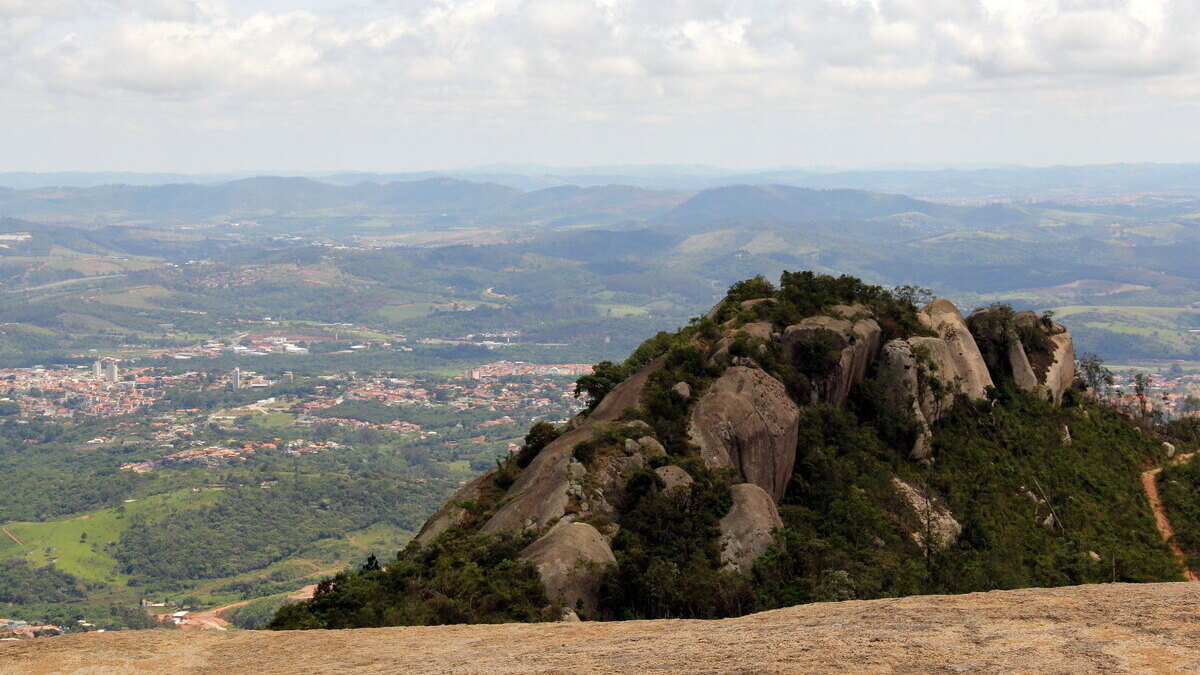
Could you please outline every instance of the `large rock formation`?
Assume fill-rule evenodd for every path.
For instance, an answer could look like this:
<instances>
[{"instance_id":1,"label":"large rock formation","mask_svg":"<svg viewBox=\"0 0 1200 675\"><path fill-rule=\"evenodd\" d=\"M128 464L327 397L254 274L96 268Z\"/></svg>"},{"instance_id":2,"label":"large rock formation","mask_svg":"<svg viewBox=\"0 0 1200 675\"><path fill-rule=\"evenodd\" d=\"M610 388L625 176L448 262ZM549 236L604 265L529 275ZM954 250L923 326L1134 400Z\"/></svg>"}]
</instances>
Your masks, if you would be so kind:
<instances>
[{"instance_id":1,"label":"large rock formation","mask_svg":"<svg viewBox=\"0 0 1200 675\"><path fill-rule=\"evenodd\" d=\"M1065 328L1055 325L1062 330L1051 335L1050 339L1053 345L1052 360L1049 366L1039 379L1046 392L1053 397L1055 401L1061 401L1064 393L1075 382L1075 356L1072 336L1064 330Z\"/></svg>"},{"instance_id":2,"label":"large rock formation","mask_svg":"<svg viewBox=\"0 0 1200 675\"><path fill-rule=\"evenodd\" d=\"M726 569L737 572L749 573L753 567L754 561L766 551L775 541L772 531L783 526L772 497L757 485L748 483L731 486L733 504L729 513L719 521L720 533L721 557Z\"/></svg>"},{"instance_id":3,"label":"large rock formation","mask_svg":"<svg viewBox=\"0 0 1200 675\"><path fill-rule=\"evenodd\" d=\"M937 299L918 312L918 318L943 341L948 345L956 376L961 382L960 387L962 392L972 399L984 399L987 387L993 386L993 380L976 342L957 307L947 299Z\"/></svg>"},{"instance_id":4,"label":"large rock formation","mask_svg":"<svg viewBox=\"0 0 1200 675\"><path fill-rule=\"evenodd\" d=\"M505 494L505 504L480 528L483 532L493 534L505 531L517 532L531 528L542 528L552 524L564 515L570 499L568 492L571 482L572 451L575 445L592 437L593 429L582 427L568 432L546 446L522 473Z\"/></svg>"},{"instance_id":5,"label":"large rock formation","mask_svg":"<svg viewBox=\"0 0 1200 675\"><path fill-rule=\"evenodd\" d=\"M1010 322L997 321L994 308L988 307L975 310L968 321L981 345L991 343L993 350L1003 352L993 365L1003 372L992 372L994 380L1009 376L1020 389L1040 392L1058 401L1075 380L1073 339L1064 327L1031 311L1012 313Z\"/></svg>"},{"instance_id":6,"label":"large rock formation","mask_svg":"<svg viewBox=\"0 0 1200 675\"><path fill-rule=\"evenodd\" d=\"M925 326L936 333L938 337L920 336L893 340L884 346L881 364L901 399L911 399L911 411L919 427L910 455L914 459L926 459L931 452L932 426L959 397L982 400L988 386L992 386L992 379L978 346L956 307L947 300L936 300L918 314Z\"/></svg>"},{"instance_id":7,"label":"large rock formation","mask_svg":"<svg viewBox=\"0 0 1200 675\"><path fill-rule=\"evenodd\" d=\"M932 434L931 425L940 416L943 405L953 398L953 393L944 394L940 391L934 391L927 380L931 375L927 354L938 353L944 359L949 348L946 342L936 338L930 339L931 343L914 343L918 338L910 338L909 340L897 339L890 341L884 346L880 365L893 389L894 405L900 405L905 402L918 427L913 446L908 452L912 459L924 459L929 456ZM953 366L953 361L942 360L941 365Z\"/></svg>"},{"instance_id":8,"label":"large rock formation","mask_svg":"<svg viewBox=\"0 0 1200 675\"><path fill-rule=\"evenodd\" d=\"M694 482L692 478L685 470L680 467L672 465L668 465L657 468L655 472L659 479L663 481L664 486L664 490L672 490L676 488L686 487Z\"/></svg>"},{"instance_id":9,"label":"large rock formation","mask_svg":"<svg viewBox=\"0 0 1200 675\"><path fill-rule=\"evenodd\" d=\"M1012 378L1018 387L1025 390L1032 391L1038 389L1038 379L1034 372L1028 356L1015 332L1011 332L1008 339L1008 365Z\"/></svg>"},{"instance_id":10,"label":"large rock formation","mask_svg":"<svg viewBox=\"0 0 1200 675\"><path fill-rule=\"evenodd\" d=\"M882 331L879 325L866 309L858 305L850 306L841 305L831 308L828 314L806 318L798 324L788 326L781 337L788 352L797 359L796 348L801 342L829 344L838 351L838 361L832 372L813 383L815 401L830 403L840 406L845 405L852 387L862 381L871 365L878 355L882 344Z\"/></svg>"},{"instance_id":11,"label":"large rock formation","mask_svg":"<svg viewBox=\"0 0 1200 675\"><path fill-rule=\"evenodd\" d=\"M912 330L912 315L888 315L889 332L902 335L883 344L884 331L876 317L863 305L838 305L782 328L753 308L769 300L746 301L736 312L714 312L713 317L736 315L719 325L710 321L673 347L670 377L654 378L654 396L643 396L652 377L666 365L666 356L649 363L617 386L588 414L576 417L518 473L501 496L495 471L464 486L422 529L416 540L426 545L454 526L469 525L485 533L532 532L541 536L521 554L536 566L550 597L570 607L583 606L585 617L596 609L603 568L617 562L608 541L626 542L625 537L652 537L637 518L623 523L625 505L645 496L670 499L673 505L691 504L716 482L731 481L732 507L719 520L720 561L725 570L749 574L756 560L777 541L773 531L783 525L777 506L793 481L803 406L820 403L845 407L853 388L871 377L862 400L889 414L912 415L918 430L911 448L896 448L917 460L931 457L933 425L957 402L982 400L997 381L1012 378L1018 386L1060 398L1075 378L1072 337L1061 327L1033 314L982 309L967 322L953 303L939 298L919 311L916 318L926 330ZM924 553L954 544L963 529L939 495L916 484L893 477L890 493L872 495L898 532ZM752 351L740 351L739 332L753 338ZM810 482L823 480L818 472L802 477ZM836 424L822 430L828 443ZM482 500L488 508L463 508ZM666 495L652 491L659 480ZM682 345L696 347L701 359ZM494 512L484 523L478 514ZM813 443L823 442L814 430Z\"/></svg>"},{"instance_id":12,"label":"large rock formation","mask_svg":"<svg viewBox=\"0 0 1200 675\"><path fill-rule=\"evenodd\" d=\"M777 502L785 494L795 461L799 416L799 408L790 398L783 384L760 369L737 366L728 368L712 385L693 410L690 420L689 435L707 465L714 468L738 468L746 480L761 487Z\"/></svg>"},{"instance_id":13,"label":"large rock formation","mask_svg":"<svg viewBox=\"0 0 1200 675\"><path fill-rule=\"evenodd\" d=\"M616 560L606 540L593 526L584 523L572 522L554 527L545 535L522 551L521 557L531 562L538 571L549 598L571 608L582 606L585 612L594 612L597 605L599 590L606 566L615 564Z\"/></svg>"},{"instance_id":14,"label":"large rock formation","mask_svg":"<svg viewBox=\"0 0 1200 675\"><path fill-rule=\"evenodd\" d=\"M573 471L578 472L580 466L573 460L572 453L576 444L591 439L596 432L615 422L626 409L637 405L650 375L662 367L662 360L658 359L644 367L612 390L587 417L579 418L573 423L575 427L545 447L506 492L503 506L481 528L483 532L492 534L504 531L521 531L525 529L542 529L555 523L567 513L567 508L572 502Z\"/></svg>"}]
</instances>

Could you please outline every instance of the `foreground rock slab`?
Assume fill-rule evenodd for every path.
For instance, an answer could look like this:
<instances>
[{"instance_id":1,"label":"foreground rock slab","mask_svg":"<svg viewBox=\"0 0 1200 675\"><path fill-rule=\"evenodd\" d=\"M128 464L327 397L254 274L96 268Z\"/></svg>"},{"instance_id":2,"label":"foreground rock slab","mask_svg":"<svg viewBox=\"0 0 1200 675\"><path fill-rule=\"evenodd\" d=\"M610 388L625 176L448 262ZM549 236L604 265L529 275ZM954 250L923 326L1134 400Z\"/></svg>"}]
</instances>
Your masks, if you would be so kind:
<instances>
[{"instance_id":1,"label":"foreground rock slab","mask_svg":"<svg viewBox=\"0 0 1200 675\"><path fill-rule=\"evenodd\" d=\"M455 626L274 633L157 631L76 635L0 645L0 674L109 673L542 673L893 673L944 672L1165 673L1200 672L1200 583L1120 584L816 604L719 621L664 620L611 623L578 622L534 625Z\"/></svg>"}]
</instances>

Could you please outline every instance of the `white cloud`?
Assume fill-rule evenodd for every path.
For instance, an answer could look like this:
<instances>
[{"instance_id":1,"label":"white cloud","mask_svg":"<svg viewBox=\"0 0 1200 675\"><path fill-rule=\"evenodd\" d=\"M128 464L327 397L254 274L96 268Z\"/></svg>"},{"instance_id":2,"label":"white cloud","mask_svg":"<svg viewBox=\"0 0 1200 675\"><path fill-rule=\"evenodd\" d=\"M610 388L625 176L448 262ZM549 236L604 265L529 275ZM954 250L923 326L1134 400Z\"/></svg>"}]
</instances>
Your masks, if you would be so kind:
<instances>
[{"instance_id":1,"label":"white cloud","mask_svg":"<svg viewBox=\"0 0 1200 675\"><path fill-rule=\"evenodd\" d=\"M412 123L454 116L503 122L523 116L525 120L680 120L720 111L750 114L762 109L839 111L871 101L925 110L925 120L937 120L947 100L967 115L997 110L995 97L1045 106L1046 110L1128 94L1131 85L1158 106L1195 96L1200 70L1200 11L1195 0L689 0L328 0L294 11L267 0L0 0L0 94L53 105L68 101L81 112L92 106L123 106L140 115L185 103L228 118L272 111L349 120L361 115L392 115Z\"/></svg>"}]
</instances>

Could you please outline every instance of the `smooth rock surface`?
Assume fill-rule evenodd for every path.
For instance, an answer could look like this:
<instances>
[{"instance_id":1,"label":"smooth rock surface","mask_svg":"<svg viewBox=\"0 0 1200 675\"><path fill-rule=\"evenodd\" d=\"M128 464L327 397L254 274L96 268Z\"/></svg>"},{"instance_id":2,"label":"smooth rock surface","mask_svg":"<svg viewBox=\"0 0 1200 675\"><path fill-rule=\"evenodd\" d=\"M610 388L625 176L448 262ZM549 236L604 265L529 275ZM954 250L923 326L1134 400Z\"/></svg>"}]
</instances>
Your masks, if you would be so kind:
<instances>
[{"instance_id":1,"label":"smooth rock surface","mask_svg":"<svg viewBox=\"0 0 1200 675\"><path fill-rule=\"evenodd\" d=\"M950 355L955 365L956 376L961 379L962 392L972 399L979 400L985 398L987 387L993 386L993 380L976 342L957 307L949 300L937 299L922 309L918 316L926 326L935 332L939 338L945 341L950 349Z\"/></svg>"},{"instance_id":2,"label":"smooth rock surface","mask_svg":"<svg viewBox=\"0 0 1200 675\"><path fill-rule=\"evenodd\" d=\"M931 422L926 415L921 404L922 397L919 392L918 373L920 367L914 354L910 342L902 339L894 339L885 344L882 351L881 362L890 387L894 387L895 401L908 401L909 411L919 426L913 446L909 451L910 459L926 459L931 453Z\"/></svg>"},{"instance_id":3,"label":"smooth rock surface","mask_svg":"<svg viewBox=\"0 0 1200 675\"><path fill-rule=\"evenodd\" d=\"M585 612L594 611L598 600L598 594L605 566L615 564L616 560L605 538L592 526L585 523L573 522L553 528L545 535L522 551L521 557L530 561L536 567L551 600L560 602L569 609L581 603Z\"/></svg>"},{"instance_id":4,"label":"smooth rock surface","mask_svg":"<svg viewBox=\"0 0 1200 675\"><path fill-rule=\"evenodd\" d=\"M707 465L714 468L734 467L740 469L746 480L763 488L776 500L781 499L790 480L795 460L800 408L788 397L784 384L759 369L734 366L728 369L711 386L694 408L690 420L689 435Z\"/></svg>"},{"instance_id":5,"label":"smooth rock surface","mask_svg":"<svg viewBox=\"0 0 1200 675\"><path fill-rule=\"evenodd\" d=\"M469 513L455 504L476 500L480 495L483 487L490 479L495 470L482 474L458 489L450 499L432 516L426 521L414 539L423 546L427 546L448 529L455 526L462 525L466 520Z\"/></svg>"},{"instance_id":6,"label":"smooth rock surface","mask_svg":"<svg viewBox=\"0 0 1200 675\"><path fill-rule=\"evenodd\" d=\"M656 475L662 480L665 485L664 490L671 490L678 487L683 487L689 485L694 482L691 476L683 468L673 465L659 467L655 471Z\"/></svg>"},{"instance_id":7,"label":"smooth rock surface","mask_svg":"<svg viewBox=\"0 0 1200 675\"><path fill-rule=\"evenodd\" d=\"M448 673L459 675L513 675L566 673L678 675L700 673L824 674L1009 673L1095 674L1190 673L1200 671L1200 583L1117 584L810 604L724 620L681 620L438 626L325 631L122 631L0 643L0 675L172 675L198 673L241 675Z\"/></svg>"},{"instance_id":8,"label":"smooth rock surface","mask_svg":"<svg viewBox=\"0 0 1200 675\"><path fill-rule=\"evenodd\" d=\"M726 569L737 572L748 573L752 570L754 561L774 543L773 529L782 527L782 522L772 498L758 485L747 483L731 486L733 503L730 512L720 520L720 533L721 557Z\"/></svg>"},{"instance_id":9,"label":"smooth rock surface","mask_svg":"<svg viewBox=\"0 0 1200 675\"><path fill-rule=\"evenodd\" d=\"M1027 355L1015 333L1009 336L1008 363L1015 384L1020 388L1027 391L1036 391L1039 387L1038 379L1033 370Z\"/></svg>"},{"instance_id":10,"label":"smooth rock surface","mask_svg":"<svg viewBox=\"0 0 1200 675\"><path fill-rule=\"evenodd\" d=\"M1075 380L1075 355L1072 336L1064 331L1050 336L1053 346L1053 361L1040 379L1045 390L1057 402L1061 402L1063 394L1071 387Z\"/></svg>"},{"instance_id":11,"label":"smooth rock surface","mask_svg":"<svg viewBox=\"0 0 1200 675\"><path fill-rule=\"evenodd\" d=\"M595 429L614 422L627 408L637 406L649 376L662 367L664 361L660 358L645 366L629 378L615 387L586 418L575 418L581 421L565 434L546 446L522 473L505 494L506 503L480 530L485 533L493 534L503 531L519 532L529 526L541 530L551 525L564 515L570 500L568 493L571 483L569 468L573 461L572 454L575 445L592 437Z\"/></svg>"}]
</instances>

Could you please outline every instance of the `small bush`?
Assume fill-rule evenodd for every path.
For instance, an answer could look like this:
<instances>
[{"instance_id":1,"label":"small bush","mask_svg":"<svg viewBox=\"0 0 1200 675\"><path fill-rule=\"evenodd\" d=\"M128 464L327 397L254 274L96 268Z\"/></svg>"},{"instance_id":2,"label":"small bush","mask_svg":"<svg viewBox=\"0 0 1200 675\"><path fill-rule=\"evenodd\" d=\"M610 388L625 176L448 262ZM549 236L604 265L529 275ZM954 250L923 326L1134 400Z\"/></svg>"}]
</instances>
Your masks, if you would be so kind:
<instances>
[{"instance_id":1,"label":"small bush","mask_svg":"<svg viewBox=\"0 0 1200 675\"><path fill-rule=\"evenodd\" d=\"M559 437L563 431L553 425L546 422L538 422L532 426L525 438L524 443L516 455L516 463L519 468L526 468L538 454L550 443Z\"/></svg>"}]
</instances>

